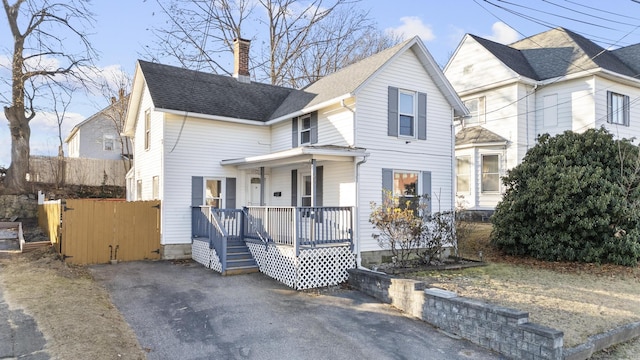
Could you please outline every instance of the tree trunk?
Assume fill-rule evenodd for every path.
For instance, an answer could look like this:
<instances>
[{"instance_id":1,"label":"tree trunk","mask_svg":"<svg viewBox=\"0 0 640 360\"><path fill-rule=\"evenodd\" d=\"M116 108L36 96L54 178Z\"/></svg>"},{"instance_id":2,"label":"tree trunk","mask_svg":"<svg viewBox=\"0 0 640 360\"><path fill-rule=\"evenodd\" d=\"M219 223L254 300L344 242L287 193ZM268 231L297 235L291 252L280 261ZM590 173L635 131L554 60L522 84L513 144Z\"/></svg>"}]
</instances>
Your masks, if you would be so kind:
<instances>
[{"instance_id":1,"label":"tree trunk","mask_svg":"<svg viewBox=\"0 0 640 360\"><path fill-rule=\"evenodd\" d=\"M30 145L30 132L29 121L25 114L24 109L15 106L5 107L5 115L9 122L11 138L11 157L12 161L7 173L5 180L5 186L8 192L17 194L26 192L27 184L26 177L29 167Z\"/></svg>"}]
</instances>

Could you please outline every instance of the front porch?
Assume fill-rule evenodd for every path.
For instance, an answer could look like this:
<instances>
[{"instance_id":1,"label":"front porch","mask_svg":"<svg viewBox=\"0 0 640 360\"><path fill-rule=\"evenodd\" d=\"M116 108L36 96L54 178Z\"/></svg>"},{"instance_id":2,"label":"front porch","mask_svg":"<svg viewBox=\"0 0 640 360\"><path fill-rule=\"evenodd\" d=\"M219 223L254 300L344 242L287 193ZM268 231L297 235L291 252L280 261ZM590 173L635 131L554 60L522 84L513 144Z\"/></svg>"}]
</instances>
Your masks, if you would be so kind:
<instances>
[{"instance_id":1,"label":"front porch","mask_svg":"<svg viewBox=\"0 0 640 360\"><path fill-rule=\"evenodd\" d=\"M335 285L347 280L348 276L347 269L355 268L355 255L353 251L353 207L292 207L253 206L240 209L219 209L208 206L197 206L192 208L192 258L207 267L224 274L234 273L238 266L246 268L253 266L269 276L297 290ZM230 244L237 241L245 243L252 257L244 262L234 259L229 259Z\"/></svg>"}]
</instances>

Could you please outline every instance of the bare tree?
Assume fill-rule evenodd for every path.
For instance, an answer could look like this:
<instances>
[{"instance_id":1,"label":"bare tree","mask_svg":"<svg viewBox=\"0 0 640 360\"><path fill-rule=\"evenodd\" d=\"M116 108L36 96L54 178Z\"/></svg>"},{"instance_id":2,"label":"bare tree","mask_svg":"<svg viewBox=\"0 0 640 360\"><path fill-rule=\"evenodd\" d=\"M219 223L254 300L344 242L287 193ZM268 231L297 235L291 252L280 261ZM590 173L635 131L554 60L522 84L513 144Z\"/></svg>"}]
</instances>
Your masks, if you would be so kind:
<instances>
[{"instance_id":1,"label":"bare tree","mask_svg":"<svg viewBox=\"0 0 640 360\"><path fill-rule=\"evenodd\" d=\"M170 19L166 28L156 29L157 48L150 50L148 56L155 51L158 55L151 55L152 60L159 61L159 57L167 57L175 60L183 67L200 69L204 67L203 62L214 73L231 74L219 59L233 52L233 38L248 38L262 41L261 55L250 59L251 70L256 80L299 88L358 59L363 55L369 55L398 42L398 38L386 35L378 30L366 11L358 7L359 0L248 0L164 0L163 10ZM255 24L251 28L254 34L243 34L243 24L248 22Z\"/></svg>"},{"instance_id":2,"label":"bare tree","mask_svg":"<svg viewBox=\"0 0 640 360\"><path fill-rule=\"evenodd\" d=\"M153 29L157 40L154 47L147 49L147 54L154 62L167 57L176 60L182 67L201 69L205 67L214 73L232 74L219 60L219 56L233 51L233 39L241 37L243 24L253 12L254 6L252 0L158 0L158 3L168 19L166 27Z\"/></svg>"},{"instance_id":3,"label":"bare tree","mask_svg":"<svg viewBox=\"0 0 640 360\"><path fill-rule=\"evenodd\" d=\"M36 108L34 102L39 96L40 85L44 83L59 83L72 78L83 85L87 78L85 73L92 64L96 54L88 38L85 29L91 28L93 17L87 6L90 0L68 0L57 2L46 0L16 0L13 4L9 4L9 0L2 0L4 11L14 43L11 58L11 97L9 105L3 108L9 123L11 138L11 164L7 172L5 183L8 192L21 193L26 191L26 175L29 165L31 128L29 123L36 115ZM83 48L81 52L75 53L66 48L65 44L72 43L71 37L76 37ZM77 46L78 41L72 41Z\"/></svg>"},{"instance_id":4,"label":"bare tree","mask_svg":"<svg viewBox=\"0 0 640 360\"><path fill-rule=\"evenodd\" d=\"M51 159L51 166L56 184L59 187L65 183L65 167L64 150L63 146L64 142L62 132L62 127L67 111L72 99L75 88L62 86L55 87L51 84L48 84L51 94L53 113L56 117L59 143L58 146L58 154L57 159Z\"/></svg>"},{"instance_id":5,"label":"bare tree","mask_svg":"<svg viewBox=\"0 0 640 360\"><path fill-rule=\"evenodd\" d=\"M103 115L110 120L110 125L117 135L117 140L120 146L122 160L125 173L131 168L132 164L131 154L132 154L131 144L128 138L123 135L125 118L128 105L129 96L127 93L131 87L132 80L129 75L123 72L115 73L101 85L101 90L110 105L102 111Z\"/></svg>"}]
</instances>

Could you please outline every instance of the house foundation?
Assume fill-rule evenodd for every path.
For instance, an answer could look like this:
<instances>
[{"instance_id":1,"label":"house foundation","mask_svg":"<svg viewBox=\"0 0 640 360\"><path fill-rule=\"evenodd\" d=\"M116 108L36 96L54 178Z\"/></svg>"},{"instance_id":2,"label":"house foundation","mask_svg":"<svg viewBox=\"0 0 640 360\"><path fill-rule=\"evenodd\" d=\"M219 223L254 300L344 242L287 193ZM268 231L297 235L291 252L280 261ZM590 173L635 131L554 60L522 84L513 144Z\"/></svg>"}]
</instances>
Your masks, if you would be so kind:
<instances>
[{"instance_id":1,"label":"house foundation","mask_svg":"<svg viewBox=\"0 0 640 360\"><path fill-rule=\"evenodd\" d=\"M192 248L191 244L169 244L165 245L161 245L161 258L165 260L174 260L191 259Z\"/></svg>"}]
</instances>

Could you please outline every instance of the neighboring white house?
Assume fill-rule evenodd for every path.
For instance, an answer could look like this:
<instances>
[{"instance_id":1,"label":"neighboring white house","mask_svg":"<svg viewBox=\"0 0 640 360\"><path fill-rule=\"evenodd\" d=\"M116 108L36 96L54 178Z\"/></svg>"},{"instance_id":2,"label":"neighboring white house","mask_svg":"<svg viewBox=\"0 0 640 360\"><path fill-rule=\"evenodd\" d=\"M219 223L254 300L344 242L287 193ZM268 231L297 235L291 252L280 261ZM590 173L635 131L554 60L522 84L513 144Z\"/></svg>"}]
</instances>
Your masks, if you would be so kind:
<instances>
[{"instance_id":1,"label":"neighboring white house","mask_svg":"<svg viewBox=\"0 0 640 360\"><path fill-rule=\"evenodd\" d=\"M521 162L528 149L535 145L537 136L544 133L555 135L568 130L581 132L587 129L605 127L618 138L640 138L640 108L635 105L640 97L640 43L615 50L607 50L580 35L563 28L556 28L508 45L504 45L469 34L464 37L443 71L470 112L470 116L456 123L456 194L467 209L490 212L495 208L505 190L500 179L507 171Z\"/></svg>"},{"instance_id":2,"label":"neighboring white house","mask_svg":"<svg viewBox=\"0 0 640 360\"><path fill-rule=\"evenodd\" d=\"M122 128L118 122L122 120L120 113L125 114L118 109L125 107L128 97L124 97L120 100L114 102L100 111L74 126L65 140L68 147L68 157L73 158L84 158L114 160L120 160L131 155L132 151L130 140L123 136L122 141L118 129Z\"/></svg>"},{"instance_id":3,"label":"neighboring white house","mask_svg":"<svg viewBox=\"0 0 640 360\"><path fill-rule=\"evenodd\" d=\"M453 209L454 117L467 114L464 106L420 39L415 37L323 78L301 90L263 84L249 81L248 64L238 61L249 57L238 52L248 51L248 43L236 42L236 70L233 78L142 61L137 62L124 132L134 140L134 166L128 174L128 199L133 200L162 199L161 238L164 258L189 256L191 252L192 206L205 205L221 208L240 208L244 206L297 207L347 207L353 210L353 223L350 227L356 254L371 255L381 249L372 237L373 229L369 222L370 202L380 203L384 187L409 197L425 193L434 198L432 211Z\"/></svg>"}]
</instances>

